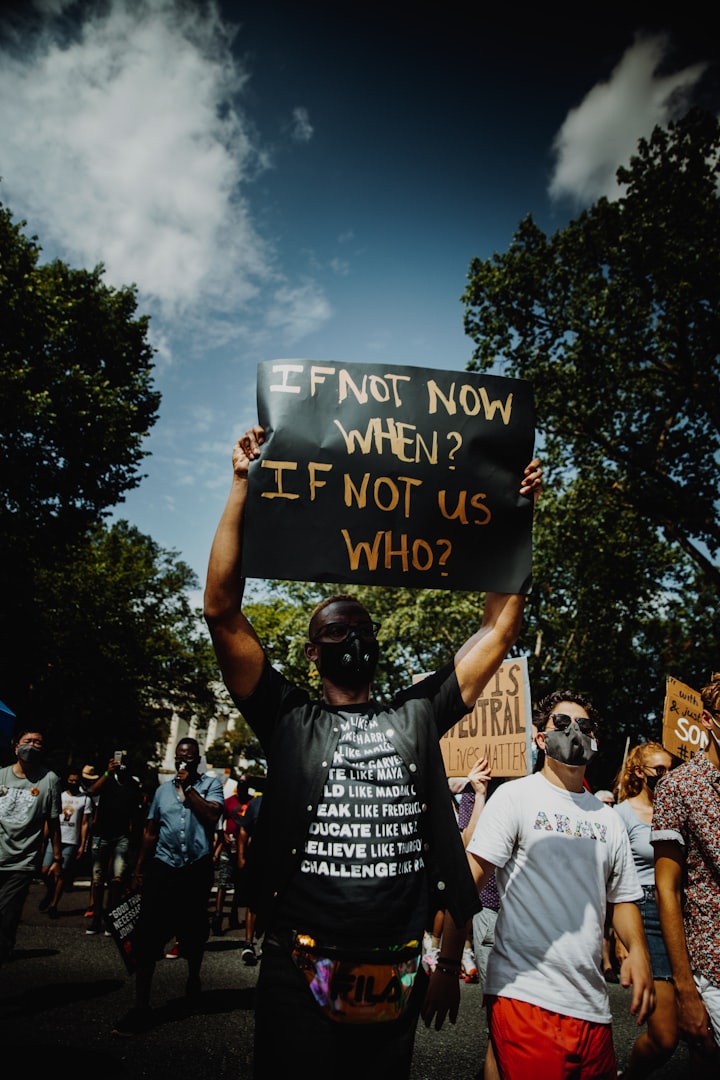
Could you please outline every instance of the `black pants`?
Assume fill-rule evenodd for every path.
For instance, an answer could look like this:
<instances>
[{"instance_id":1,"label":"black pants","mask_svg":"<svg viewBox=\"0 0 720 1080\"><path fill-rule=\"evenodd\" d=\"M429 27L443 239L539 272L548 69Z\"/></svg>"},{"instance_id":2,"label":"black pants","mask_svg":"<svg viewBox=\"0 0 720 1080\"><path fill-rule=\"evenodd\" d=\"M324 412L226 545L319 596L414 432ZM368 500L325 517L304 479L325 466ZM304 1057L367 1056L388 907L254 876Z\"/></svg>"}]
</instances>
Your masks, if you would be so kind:
<instances>
[{"instance_id":1,"label":"black pants","mask_svg":"<svg viewBox=\"0 0 720 1080\"><path fill-rule=\"evenodd\" d=\"M34 875L32 870L0 871L0 964L5 963L11 956L15 946L17 932L23 909Z\"/></svg>"},{"instance_id":2,"label":"black pants","mask_svg":"<svg viewBox=\"0 0 720 1080\"><path fill-rule=\"evenodd\" d=\"M399 1020L384 1023L351 1025L328 1020L314 999L304 976L297 968L288 950L269 943L266 936L256 990L255 1011L254 1080L269 1080L308 1072L317 1076L341 1076L345 1080L404 1080L410 1073L416 1027L428 979L422 969L417 974L407 1009Z\"/></svg>"},{"instance_id":3,"label":"black pants","mask_svg":"<svg viewBox=\"0 0 720 1080\"><path fill-rule=\"evenodd\" d=\"M188 958L201 956L209 934L208 903L213 881L214 870L211 857L207 856L183 868L173 868L156 858L148 860L142 890L139 921L133 935L138 964L152 963L163 955L165 943L173 937L178 939L181 955Z\"/></svg>"}]
</instances>

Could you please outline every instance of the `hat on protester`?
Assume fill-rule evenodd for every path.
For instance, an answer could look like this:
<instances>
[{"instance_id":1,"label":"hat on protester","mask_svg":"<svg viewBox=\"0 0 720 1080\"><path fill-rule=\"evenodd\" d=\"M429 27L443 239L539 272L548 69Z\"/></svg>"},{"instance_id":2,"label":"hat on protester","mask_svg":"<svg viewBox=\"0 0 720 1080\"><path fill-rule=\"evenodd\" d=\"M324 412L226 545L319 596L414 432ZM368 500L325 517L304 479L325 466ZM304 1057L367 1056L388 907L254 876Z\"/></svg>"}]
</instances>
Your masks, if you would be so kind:
<instances>
[{"instance_id":1,"label":"hat on protester","mask_svg":"<svg viewBox=\"0 0 720 1080\"><path fill-rule=\"evenodd\" d=\"M94 766L90 765L85 765L82 769L82 779L87 781L94 782L99 779L99 774L96 773Z\"/></svg>"}]
</instances>

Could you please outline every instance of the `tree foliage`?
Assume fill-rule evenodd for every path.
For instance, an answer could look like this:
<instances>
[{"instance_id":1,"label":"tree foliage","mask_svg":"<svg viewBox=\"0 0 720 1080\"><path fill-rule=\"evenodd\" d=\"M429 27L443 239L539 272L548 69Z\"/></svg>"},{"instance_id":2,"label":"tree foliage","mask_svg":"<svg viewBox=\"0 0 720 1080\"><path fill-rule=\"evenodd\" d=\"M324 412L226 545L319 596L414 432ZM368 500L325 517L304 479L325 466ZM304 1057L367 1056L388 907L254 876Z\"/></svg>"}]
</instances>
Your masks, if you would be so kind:
<instances>
[{"instance_id":1,"label":"tree foliage","mask_svg":"<svg viewBox=\"0 0 720 1080\"><path fill-rule=\"evenodd\" d=\"M546 469L546 491L536 514L534 582L521 642L530 654L533 698L559 686L577 685L591 693L608 718L607 758L617 762L624 741L659 737L666 675L671 674L697 688L705 682L719 646L715 615L720 593L720 525L717 474L720 435L720 125L715 117L695 111L639 143L629 167L617 171L624 192L615 203L603 199L548 238L529 216L520 225L507 253L471 262L465 294L465 328L476 344L470 369L486 370L500 363L504 373L530 380L535 395L541 455Z\"/></svg>"},{"instance_id":2,"label":"tree foliage","mask_svg":"<svg viewBox=\"0 0 720 1080\"><path fill-rule=\"evenodd\" d=\"M665 129L657 127L649 140L641 140L629 167L617 171L624 193L615 203L602 199L563 229L547 238L530 217L522 222L507 253L471 263L465 295L465 328L476 344L472 367L484 370L501 361L507 372L532 381L546 460L556 470L587 478L602 473L617 513L634 512L647 528L658 529L676 549L692 559L716 590L720 587L717 463L720 446L720 204L717 187L720 174L720 125L716 117L694 110Z\"/></svg>"},{"instance_id":3,"label":"tree foliage","mask_svg":"<svg viewBox=\"0 0 720 1080\"><path fill-rule=\"evenodd\" d=\"M152 349L147 340L148 318L135 316L137 302L134 288L112 289L102 283L103 267L90 271L70 269L60 260L40 265L38 242L23 235L22 224L14 224L9 211L0 204L0 357L3 363L0 384L0 453L3 499L0 508L0 535L4 541L33 547L41 536L43 544L63 544L77 536L142 481L137 467L145 453L141 444L157 417L160 394L152 389Z\"/></svg>"},{"instance_id":4,"label":"tree foliage","mask_svg":"<svg viewBox=\"0 0 720 1080\"><path fill-rule=\"evenodd\" d=\"M215 697L212 688L216 673L215 658L207 636L202 632L198 612L191 607L188 590L199 585L191 568L136 529L121 520L108 528L101 524L67 550L64 560L38 572L35 626L38 635L34 679L21 711L47 729L49 741L68 763L77 755L94 762L106 761L115 748L125 748L136 772L157 759L157 748L167 740L173 716L206 723L214 713Z\"/></svg>"},{"instance_id":5,"label":"tree foliage","mask_svg":"<svg viewBox=\"0 0 720 1080\"><path fill-rule=\"evenodd\" d=\"M184 717L208 715L215 701L209 688L217 675L212 653L197 612L189 607L188 590L198 584L189 567L124 522L107 529L102 520L141 479L142 444L157 415L160 397L152 385L152 349L147 339L148 318L137 316L135 288L111 289L102 283L103 270L72 270L59 260L41 265L39 245L0 203L0 597L0 627L3 643L0 694L22 722L46 727L62 761L81 753L84 760L102 762L116 747L127 748L138 769L156 757L156 745L167 737L172 712Z\"/></svg>"}]
</instances>

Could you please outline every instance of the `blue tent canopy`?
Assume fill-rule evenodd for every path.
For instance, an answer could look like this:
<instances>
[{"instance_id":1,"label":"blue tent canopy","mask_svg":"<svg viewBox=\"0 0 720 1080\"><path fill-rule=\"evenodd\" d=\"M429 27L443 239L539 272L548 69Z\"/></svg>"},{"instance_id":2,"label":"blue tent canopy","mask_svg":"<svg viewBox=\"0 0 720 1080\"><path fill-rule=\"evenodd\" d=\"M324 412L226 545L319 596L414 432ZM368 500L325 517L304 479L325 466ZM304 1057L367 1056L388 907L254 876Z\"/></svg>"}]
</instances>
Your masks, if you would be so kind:
<instances>
[{"instance_id":1,"label":"blue tent canopy","mask_svg":"<svg viewBox=\"0 0 720 1080\"><path fill-rule=\"evenodd\" d=\"M16 715L5 703L0 700L0 735L9 739L12 738L15 717Z\"/></svg>"}]
</instances>

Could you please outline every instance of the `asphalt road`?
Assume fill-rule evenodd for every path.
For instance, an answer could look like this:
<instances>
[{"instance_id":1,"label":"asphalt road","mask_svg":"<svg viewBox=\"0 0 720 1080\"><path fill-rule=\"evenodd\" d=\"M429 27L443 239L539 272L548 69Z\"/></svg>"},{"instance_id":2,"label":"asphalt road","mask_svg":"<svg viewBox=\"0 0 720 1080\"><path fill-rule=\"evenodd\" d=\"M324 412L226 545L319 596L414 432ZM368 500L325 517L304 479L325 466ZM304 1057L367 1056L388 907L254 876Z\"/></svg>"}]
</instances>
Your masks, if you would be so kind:
<instances>
[{"instance_id":1,"label":"asphalt road","mask_svg":"<svg viewBox=\"0 0 720 1080\"><path fill-rule=\"evenodd\" d=\"M66 894L61 901L61 917L53 922L37 909L43 890L35 883L26 904L14 959L0 970L0 1027L6 1058L14 1046L32 1070L90 1071L105 1080L162 1080L171 1074L190 1077L194 1080L249 1080L251 1074L254 988L259 968L245 968L240 959L242 932L233 931L209 940L202 970L203 991L198 1003L188 1010L183 997L187 968L183 960L165 960L158 964L153 986L154 1026L135 1038L121 1039L110 1035L113 1024L133 1003L134 980L128 975L112 938L85 935L87 922L83 917L88 895L84 888ZM480 1070L487 1040L479 986L463 984L460 1014L456 1026L447 1025L439 1032L418 1027L412 1080L474 1080ZM628 1012L630 991L610 985L614 1035L619 1064L624 1065L639 1028ZM652 1075L659 1080L687 1080L687 1053L681 1044L671 1061Z\"/></svg>"}]
</instances>

